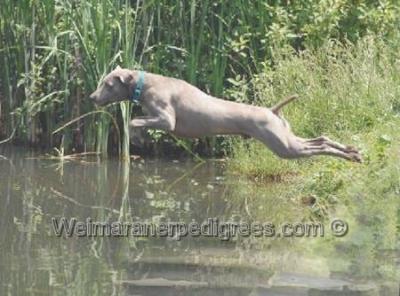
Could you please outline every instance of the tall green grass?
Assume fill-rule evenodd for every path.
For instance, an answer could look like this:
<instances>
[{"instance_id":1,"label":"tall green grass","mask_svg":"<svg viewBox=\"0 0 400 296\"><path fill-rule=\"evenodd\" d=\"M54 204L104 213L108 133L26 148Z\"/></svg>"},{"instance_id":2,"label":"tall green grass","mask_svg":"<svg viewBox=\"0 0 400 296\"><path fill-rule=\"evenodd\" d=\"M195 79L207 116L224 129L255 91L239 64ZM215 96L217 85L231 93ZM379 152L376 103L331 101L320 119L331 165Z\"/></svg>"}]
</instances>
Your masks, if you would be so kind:
<instances>
[{"instance_id":1,"label":"tall green grass","mask_svg":"<svg viewBox=\"0 0 400 296\"><path fill-rule=\"evenodd\" d=\"M107 108L116 119L121 115L124 134L110 137L111 117L98 111L94 116L88 116L72 124L54 136L52 132L58 127L96 108L87 99L88 94L95 89L101 78L118 64L133 68L138 66L147 47L146 39L151 28L150 12L140 1L132 8L129 1L85 1L77 2L48 0L40 2L27 1L16 8L18 17L13 17L14 4L10 2L5 5L2 17L2 59L7 66L2 78L2 96L6 95L9 99L2 105L6 124L3 133L10 133L17 128L17 139L36 145L43 144L50 146L62 143L67 150L77 149L107 153L110 144L121 147L125 159L129 153L129 136L127 129L130 117L130 103L121 103L120 108L113 106ZM114 142L121 137L122 143ZM121 150L114 147L114 152Z\"/></svg>"},{"instance_id":2,"label":"tall green grass","mask_svg":"<svg viewBox=\"0 0 400 296\"><path fill-rule=\"evenodd\" d=\"M272 64L279 61L280 49L288 47L298 51L306 48L320 48L330 37L343 43L345 39L354 42L366 34L373 33L392 41L399 25L399 4L394 1L369 2L356 5L349 0L337 1L332 5L325 1L309 3L295 2L269 4L262 0L242 1L183 1L173 2L162 0L142 1L112 0L87 0L81 1L51 0L37 1L21 0L18 5L8 0L3 2L0 14L0 59L3 64L3 70L0 74L0 96L1 100L0 135L4 139L11 135L13 140L48 147L58 146L63 143L66 152L73 150L95 151L107 154L110 147L114 153L122 148L122 154L126 157L129 149L127 127L132 107L127 102L105 108L120 124L124 135L116 135L116 129L110 128L112 121L110 117L100 112L82 118L55 135L52 131L96 108L87 99L89 93L93 91L103 76L117 65L133 68L138 68L184 79L217 96L223 96L233 100L242 100L245 96L252 97L254 89L249 87L243 95L232 91L239 81L245 84L253 76L264 71L266 61ZM212 140L208 146L208 151L223 150L221 142ZM185 142L189 148L192 142Z\"/></svg>"}]
</instances>

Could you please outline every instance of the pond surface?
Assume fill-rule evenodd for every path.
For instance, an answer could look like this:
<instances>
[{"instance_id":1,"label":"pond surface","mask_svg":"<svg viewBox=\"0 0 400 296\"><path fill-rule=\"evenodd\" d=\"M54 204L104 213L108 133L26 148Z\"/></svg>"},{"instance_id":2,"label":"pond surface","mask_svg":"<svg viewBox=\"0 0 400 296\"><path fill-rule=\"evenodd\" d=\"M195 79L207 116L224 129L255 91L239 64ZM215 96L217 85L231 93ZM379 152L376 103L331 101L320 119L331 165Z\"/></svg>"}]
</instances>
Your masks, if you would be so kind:
<instances>
[{"instance_id":1,"label":"pond surface","mask_svg":"<svg viewBox=\"0 0 400 296\"><path fill-rule=\"evenodd\" d=\"M399 295L400 246L398 232L398 217L384 211L377 217L369 217L368 206L363 206L358 202L321 210L330 213L319 219L315 212L316 204L309 204L296 192L290 189L290 184L256 184L227 170L225 161L211 160L204 163L176 160L135 160L128 164L113 160L100 160L95 157L68 159L40 159L33 152L10 146L2 146L0 150L0 295ZM315 237L304 237L300 231L297 236L257 235L224 236L188 235L179 239L175 233L166 236L110 235L104 237L73 234L57 236L52 218L62 218L86 221L160 224L170 222L201 224L208 219L252 223L272 223L278 231L283 223L321 223L324 227L324 233ZM337 237L331 233L332 216L347 222L348 232Z\"/></svg>"}]
</instances>

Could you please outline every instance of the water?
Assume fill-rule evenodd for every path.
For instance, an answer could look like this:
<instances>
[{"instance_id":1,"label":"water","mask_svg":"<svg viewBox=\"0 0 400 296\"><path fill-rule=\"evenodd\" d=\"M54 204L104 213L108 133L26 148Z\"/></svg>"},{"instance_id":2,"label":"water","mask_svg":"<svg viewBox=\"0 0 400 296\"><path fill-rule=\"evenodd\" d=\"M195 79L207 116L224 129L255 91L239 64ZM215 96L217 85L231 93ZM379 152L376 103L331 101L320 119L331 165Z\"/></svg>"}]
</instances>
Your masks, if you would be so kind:
<instances>
[{"instance_id":1,"label":"water","mask_svg":"<svg viewBox=\"0 0 400 296\"><path fill-rule=\"evenodd\" d=\"M315 207L301 201L297 193L290 190L290 184L256 184L227 170L227 162L210 160L202 164L189 161L159 160L135 160L129 166L115 160L101 161L95 157L59 160L53 159L38 159L34 153L10 146L0 148L0 251L0 295L399 295L398 281L400 256L397 220L384 212L372 222L368 219L368 207L356 203L320 211L329 212L329 219L316 220ZM74 218L78 221L98 221L145 222L159 225L164 222L201 223L209 218L217 218L221 221L269 222L279 225L285 222L321 222L325 228L324 237L271 237L239 236L228 240L224 237L166 237L79 237L75 234L70 237L56 235L51 218ZM349 224L349 232L341 238L330 234L330 221L332 216L338 217Z\"/></svg>"}]
</instances>

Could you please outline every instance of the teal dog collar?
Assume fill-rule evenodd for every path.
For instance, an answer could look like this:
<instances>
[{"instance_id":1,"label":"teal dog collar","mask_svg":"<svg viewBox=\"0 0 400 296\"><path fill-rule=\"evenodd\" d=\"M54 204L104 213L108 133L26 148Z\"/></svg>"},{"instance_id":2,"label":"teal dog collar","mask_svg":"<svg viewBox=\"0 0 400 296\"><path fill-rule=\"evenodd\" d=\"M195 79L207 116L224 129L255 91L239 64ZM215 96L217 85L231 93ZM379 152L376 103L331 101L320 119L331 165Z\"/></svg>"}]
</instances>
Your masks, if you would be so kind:
<instances>
[{"instance_id":1,"label":"teal dog collar","mask_svg":"<svg viewBox=\"0 0 400 296\"><path fill-rule=\"evenodd\" d=\"M133 93L131 100L134 102L139 102L143 86L144 86L144 71L139 71L139 76L137 82L136 81L136 86Z\"/></svg>"}]
</instances>

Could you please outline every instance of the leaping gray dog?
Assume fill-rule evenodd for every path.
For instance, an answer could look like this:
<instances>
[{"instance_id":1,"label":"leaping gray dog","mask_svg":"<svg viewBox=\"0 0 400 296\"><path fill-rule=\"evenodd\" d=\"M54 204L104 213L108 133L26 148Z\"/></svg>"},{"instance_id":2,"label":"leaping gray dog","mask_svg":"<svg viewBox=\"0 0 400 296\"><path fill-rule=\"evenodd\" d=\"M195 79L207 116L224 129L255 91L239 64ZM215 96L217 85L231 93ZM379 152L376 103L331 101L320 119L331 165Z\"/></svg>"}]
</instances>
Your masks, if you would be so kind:
<instances>
[{"instance_id":1,"label":"leaping gray dog","mask_svg":"<svg viewBox=\"0 0 400 296\"><path fill-rule=\"evenodd\" d=\"M129 99L138 101L149 115L134 118L131 122L131 127L140 127L165 130L181 137L197 138L207 136L221 134L236 134L254 137L263 143L279 157L290 159L318 155L329 155L352 161L361 162L361 156L355 148L335 142L324 136L310 139L301 138L293 134L288 123L280 115L280 109L298 96L291 96L271 108L267 108L229 101L217 98L207 94L196 87L182 80L140 71L125 69L118 67L106 76L96 91L91 94L90 98L98 105L105 105L110 103Z\"/></svg>"}]
</instances>

